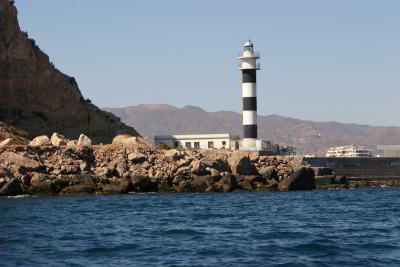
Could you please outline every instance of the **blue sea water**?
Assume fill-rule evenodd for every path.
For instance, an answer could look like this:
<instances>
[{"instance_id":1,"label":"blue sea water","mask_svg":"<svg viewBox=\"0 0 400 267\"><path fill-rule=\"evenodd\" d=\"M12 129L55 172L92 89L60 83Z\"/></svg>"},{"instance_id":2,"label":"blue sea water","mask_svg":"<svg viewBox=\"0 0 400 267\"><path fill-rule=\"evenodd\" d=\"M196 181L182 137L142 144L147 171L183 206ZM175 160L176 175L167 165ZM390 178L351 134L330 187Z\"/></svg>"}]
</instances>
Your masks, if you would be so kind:
<instances>
[{"instance_id":1,"label":"blue sea water","mask_svg":"<svg viewBox=\"0 0 400 267\"><path fill-rule=\"evenodd\" d=\"M0 198L0 266L7 266L171 266L400 266L400 188L366 188L353 190L318 190L302 192L260 192L238 193L116 195L112 196L48 197L10 198Z\"/></svg>"}]
</instances>

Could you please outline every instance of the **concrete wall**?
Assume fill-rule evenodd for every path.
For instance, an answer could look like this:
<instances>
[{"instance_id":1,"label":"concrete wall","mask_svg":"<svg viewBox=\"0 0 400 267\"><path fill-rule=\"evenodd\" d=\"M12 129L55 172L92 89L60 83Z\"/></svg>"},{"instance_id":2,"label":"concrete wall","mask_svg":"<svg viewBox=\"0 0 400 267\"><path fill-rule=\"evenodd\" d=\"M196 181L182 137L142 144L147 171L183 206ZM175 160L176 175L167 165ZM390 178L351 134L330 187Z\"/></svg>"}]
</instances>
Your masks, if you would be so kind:
<instances>
[{"instance_id":1,"label":"concrete wall","mask_svg":"<svg viewBox=\"0 0 400 267\"><path fill-rule=\"evenodd\" d=\"M195 142L199 142L200 148L203 149L209 149L208 144L209 142L213 142L213 148L219 149L223 148L230 149L234 149L234 140L232 140L228 138L213 138L215 139L209 138L211 139L167 139L161 140L155 139L155 145L159 145L163 143L171 147L177 147L173 144L178 141L178 148L186 148L186 144L188 141L191 145L191 148L195 148ZM223 145L223 142L225 142L225 145Z\"/></svg>"},{"instance_id":2,"label":"concrete wall","mask_svg":"<svg viewBox=\"0 0 400 267\"><path fill-rule=\"evenodd\" d=\"M395 158L304 158L304 161L308 162L312 167L328 167L332 168L337 175L344 175L348 177L400 177L400 158L399 157Z\"/></svg>"}]
</instances>

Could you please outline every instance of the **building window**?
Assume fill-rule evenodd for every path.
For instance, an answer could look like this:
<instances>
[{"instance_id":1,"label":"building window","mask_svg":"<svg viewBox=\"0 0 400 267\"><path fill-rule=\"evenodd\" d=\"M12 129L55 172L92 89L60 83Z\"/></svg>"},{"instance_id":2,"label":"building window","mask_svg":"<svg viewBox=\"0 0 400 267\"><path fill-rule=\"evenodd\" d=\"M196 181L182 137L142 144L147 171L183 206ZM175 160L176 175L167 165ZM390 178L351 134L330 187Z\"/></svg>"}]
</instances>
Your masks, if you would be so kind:
<instances>
[{"instance_id":1,"label":"building window","mask_svg":"<svg viewBox=\"0 0 400 267\"><path fill-rule=\"evenodd\" d=\"M200 142L194 142L194 147L195 149L199 149L200 147Z\"/></svg>"},{"instance_id":2,"label":"building window","mask_svg":"<svg viewBox=\"0 0 400 267\"><path fill-rule=\"evenodd\" d=\"M185 145L186 148L189 149L191 148L191 142L186 142Z\"/></svg>"},{"instance_id":3,"label":"building window","mask_svg":"<svg viewBox=\"0 0 400 267\"><path fill-rule=\"evenodd\" d=\"M214 148L214 142L213 141L209 141L208 144L208 148Z\"/></svg>"},{"instance_id":4,"label":"building window","mask_svg":"<svg viewBox=\"0 0 400 267\"><path fill-rule=\"evenodd\" d=\"M178 142L174 142L174 145L173 143L174 148L178 148L179 144Z\"/></svg>"}]
</instances>

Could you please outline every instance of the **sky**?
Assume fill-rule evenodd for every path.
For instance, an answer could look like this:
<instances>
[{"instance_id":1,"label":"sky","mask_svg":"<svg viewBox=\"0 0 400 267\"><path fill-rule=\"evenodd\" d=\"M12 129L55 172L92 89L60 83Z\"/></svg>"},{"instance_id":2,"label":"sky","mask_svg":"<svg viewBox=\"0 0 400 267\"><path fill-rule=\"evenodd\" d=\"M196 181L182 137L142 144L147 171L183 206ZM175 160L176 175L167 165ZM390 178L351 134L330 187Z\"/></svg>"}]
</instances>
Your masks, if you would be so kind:
<instances>
[{"instance_id":1,"label":"sky","mask_svg":"<svg viewBox=\"0 0 400 267\"><path fill-rule=\"evenodd\" d=\"M317 121L332 121L389 126L400 126L400 0L339 0L331 1L309 0L267 0L243 1L229 0L211 1L165 0L153 1L120 0L116 1L104 0L16 0L21 28L50 56L50 60L64 73L75 77L84 96L100 107L122 107L143 104L168 104L180 107L188 105L198 106L208 111L241 111L241 75L237 67L238 62L237 55L243 49L242 45L249 37L253 42L256 50L261 52L261 70L257 72L258 113L262 115L275 114L288 117Z\"/></svg>"}]
</instances>

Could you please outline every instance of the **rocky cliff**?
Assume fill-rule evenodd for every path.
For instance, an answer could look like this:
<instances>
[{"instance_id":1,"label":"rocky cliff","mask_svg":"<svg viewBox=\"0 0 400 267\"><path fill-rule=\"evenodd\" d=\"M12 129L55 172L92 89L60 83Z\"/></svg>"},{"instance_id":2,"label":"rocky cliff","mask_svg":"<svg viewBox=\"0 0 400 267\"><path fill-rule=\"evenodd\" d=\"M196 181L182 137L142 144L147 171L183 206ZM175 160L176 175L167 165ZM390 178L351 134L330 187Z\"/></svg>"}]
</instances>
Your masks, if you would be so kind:
<instances>
[{"instance_id":1,"label":"rocky cliff","mask_svg":"<svg viewBox=\"0 0 400 267\"><path fill-rule=\"evenodd\" d=\"M110 143L113 137L119 134L139 135L134 128L125 125L115 116L110 113L101 110L83 97L75 79L62 73L49 61L49 57L38 47L33 39L29 39L28 34L20 30L17 15L17 10L12 1L6 0L0 0L0 122L10 125L27 132L31 137L44 134L49 135L54 132L63 133L67 138L75 139L82 133L86 134L96 143Z\"/></svg>"}]
</instances>

